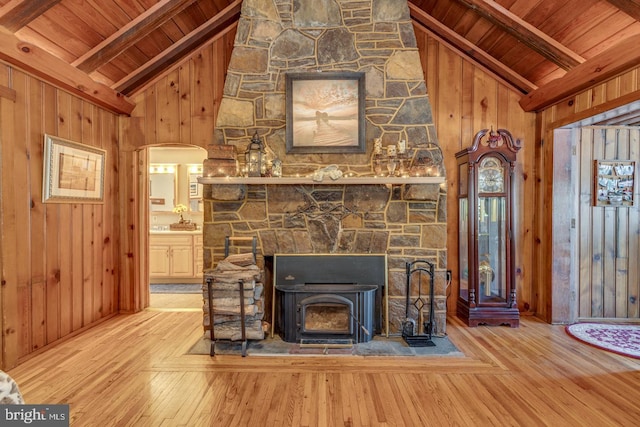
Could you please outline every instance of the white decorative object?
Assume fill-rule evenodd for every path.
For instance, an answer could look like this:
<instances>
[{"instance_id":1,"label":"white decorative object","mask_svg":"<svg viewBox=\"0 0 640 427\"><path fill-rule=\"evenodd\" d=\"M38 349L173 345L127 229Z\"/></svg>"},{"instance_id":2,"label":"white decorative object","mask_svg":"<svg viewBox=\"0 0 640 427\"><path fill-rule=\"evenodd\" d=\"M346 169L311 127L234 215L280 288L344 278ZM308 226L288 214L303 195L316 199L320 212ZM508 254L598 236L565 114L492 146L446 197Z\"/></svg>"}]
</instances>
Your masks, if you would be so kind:
<instances>
[{"instance_id":1,"label":"white decorative object","mask_svg":"<svg viewBox=\"0 0 640 427\"><path fill-rule=\"evenodd\" d=\"M281 177L282 175L282 162L279 158L275 158L272 162L272 176L275 177Z\"/></svg>"},{"instance_id":2,"label":"white decorative object","mask_svg":"<svg viewBox=\"0 0 640 427\"><path fill-rule=\"evenodd\" d=\"M391 145L387 146L387 156L390 157L395 157L396 155L396 146L394 145Z\"/></svg>"},{"instance_id":3,"label":"white decorative object","mask_svg":"<svg viewBox=\"0 0 640 427\"><path fill-rule=\"evenodd\" d=\"M377 155L381 155L382 153L382 142L380 138L376 138L374 141L374 154Z\"/></svg>"},{"instance_id":4,"label":"white decorative object","mask_svg":"<svg viewBox=\"0 0 640 427\"><path fill-rule=\"evenodd\" d=\"M314 172L312 179L316 182L321 182L324 178L325 175L328 175L332 180L336 180L342 177L343 173L336 164L330 165L324 168L319 169Z\"/></svg>"},{"instance_id":5,"label":"white decorative object","mask_svg":"<svg viewBox=\"0 0 640 427\"><path fill-rule=\"evenodd\" d=\"M399 140L397 150L399 154L404 154L406 151L406 142L404 139L400 141Z\"/></svg>"}]
</instances>

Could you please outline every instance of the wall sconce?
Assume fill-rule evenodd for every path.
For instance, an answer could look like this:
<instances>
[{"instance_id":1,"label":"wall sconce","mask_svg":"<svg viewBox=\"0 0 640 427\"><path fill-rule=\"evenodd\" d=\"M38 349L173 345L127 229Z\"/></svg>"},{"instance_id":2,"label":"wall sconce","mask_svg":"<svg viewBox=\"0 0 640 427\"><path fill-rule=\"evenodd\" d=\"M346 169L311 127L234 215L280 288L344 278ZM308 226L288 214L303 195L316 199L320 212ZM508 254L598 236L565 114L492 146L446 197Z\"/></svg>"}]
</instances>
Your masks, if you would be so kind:
<instances>
[{"instance_id":1,"label":"wall sconce","mask_svg":"<svg viewBox=\"0 0 640 427\"><path fill-rule=\"evenodd\" d=\"M265 160L265 149L259 136L257 131L256 131L245 153L247 176L252 177L260 177L264 173L266 165Z\"/></svg>"}]
</instances>

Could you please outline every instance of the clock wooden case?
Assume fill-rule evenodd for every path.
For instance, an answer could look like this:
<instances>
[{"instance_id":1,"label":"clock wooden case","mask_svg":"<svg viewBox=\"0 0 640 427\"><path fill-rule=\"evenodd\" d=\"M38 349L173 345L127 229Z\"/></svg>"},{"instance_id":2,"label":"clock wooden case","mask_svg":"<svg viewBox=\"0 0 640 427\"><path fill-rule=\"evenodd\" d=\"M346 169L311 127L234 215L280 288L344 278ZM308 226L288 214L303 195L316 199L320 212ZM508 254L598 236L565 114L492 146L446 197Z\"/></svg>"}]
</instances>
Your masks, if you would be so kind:
<instances>
[{"instance_id":1,"label":"clock wooden case","mask_svg":"<svg viewBox=\"0 0 640 427\"><path fill-rule=\"evenodd\" d=\"M515 281L515 245L513 239L514 195L514 181L513 177L520 141L515 141L507 130L499 129L495 132L484 128L475 135L472 146L456 153L459 179L458 195L459 213L459 287L457 303L457 315L470 326L477 326L481 324L519 326L519 311L517 307Z\"/></svg>"}]
</instances>

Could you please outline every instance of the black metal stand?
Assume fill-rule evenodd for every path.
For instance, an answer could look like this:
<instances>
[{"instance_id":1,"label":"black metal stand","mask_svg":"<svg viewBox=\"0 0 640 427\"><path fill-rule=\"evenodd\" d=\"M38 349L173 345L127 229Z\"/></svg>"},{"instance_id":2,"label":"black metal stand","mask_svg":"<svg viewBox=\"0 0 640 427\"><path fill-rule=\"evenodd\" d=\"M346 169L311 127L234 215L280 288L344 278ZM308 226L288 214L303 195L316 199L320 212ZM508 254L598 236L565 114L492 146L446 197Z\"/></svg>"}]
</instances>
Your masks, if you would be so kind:
<instances>
[{"instance_id":1,"label":"black metal stand","mask_svg":"<svg viewBox=\"0 0 640 427\"><path fill-rule=\"evenodd\" d=\"M241 340L241 352L242 358L246 356L247 347L246 326L244 299L244 284L243 280L239 280L238 283L239 288L240 310ZM206 278L208 297L211 345L210 348L210 356L215 356L215 342L216 342L214 330L214 316L212 290L212 284L213 280L210 276ZM225 241L225 258L229 256L229 250L231 241L248 240L252 240L252 251L254 262L256 262L257 244L257 237L241 237L235 238L226 236Z\"/></svg>"},{"instance_id":2,"label":"black metal stand","mask_svg":"<svg viewBox=\"0 0 640 427\"><path fill-rule=\"evenodd\" d=\"M432 334L434 326L434 265L426 260L418 260L406 264L406 309L405 320L402 325L402 336L406 343L411 347L423 347L436 346L432 339ZM418 288L417 297L413 302L413 306L418 310L418 318L424 306L422 291L422 276L423 272L429 276L429 321L423 323L423 334L416 334L416 320L412 319L409 314L412 282L415 275L418 279Z\"/></svg>"}]
</instances>

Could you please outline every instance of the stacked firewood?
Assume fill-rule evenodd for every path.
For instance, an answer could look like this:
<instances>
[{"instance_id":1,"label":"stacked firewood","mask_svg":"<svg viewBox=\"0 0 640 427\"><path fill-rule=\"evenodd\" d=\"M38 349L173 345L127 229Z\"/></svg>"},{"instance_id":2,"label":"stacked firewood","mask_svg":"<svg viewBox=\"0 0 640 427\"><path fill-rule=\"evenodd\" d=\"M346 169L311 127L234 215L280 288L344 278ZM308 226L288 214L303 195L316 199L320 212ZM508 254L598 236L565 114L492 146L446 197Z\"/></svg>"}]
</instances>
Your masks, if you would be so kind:
<instances>
[{"instance_id":1,"label":"stacked firewood","mask_svg":"<svg viewBox=\"0 0 640 427\"><path fill-rule=\"evenodd\" d=\"M252 253L231 255L218 263L215 269L205 271L204 302L204 328L210 338L209 300L206 279L212 280L213 320L214 339L238 340L242 339L241 320L240 283L242 283L244 294L245 332L246 339L264 339L264 333L268 328L268 324L263 322L264 314L264 285L262 281L263 272L256 264Z\"/></svg>"}]
</instances>

